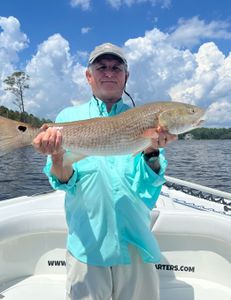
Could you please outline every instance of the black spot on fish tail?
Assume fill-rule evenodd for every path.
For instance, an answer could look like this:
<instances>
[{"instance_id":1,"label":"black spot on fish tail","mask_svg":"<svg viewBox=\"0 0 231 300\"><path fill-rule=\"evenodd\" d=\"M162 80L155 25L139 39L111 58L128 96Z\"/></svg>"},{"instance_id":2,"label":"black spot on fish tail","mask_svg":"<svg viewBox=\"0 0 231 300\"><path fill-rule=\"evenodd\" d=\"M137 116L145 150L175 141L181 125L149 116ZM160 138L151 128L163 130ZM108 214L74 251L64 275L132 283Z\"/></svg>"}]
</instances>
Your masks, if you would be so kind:
<instances>
[{"instance_id":1,"label":"black spot on fish tail","mask_svg":"<svg viewBox=\"0 0 231 300\"><path fill-rule=\"evenodd\" d=\"M18 128L19 131L25 132L27 129L27 127L22 125L19 125Z\"/></svg>"}]
</instances>

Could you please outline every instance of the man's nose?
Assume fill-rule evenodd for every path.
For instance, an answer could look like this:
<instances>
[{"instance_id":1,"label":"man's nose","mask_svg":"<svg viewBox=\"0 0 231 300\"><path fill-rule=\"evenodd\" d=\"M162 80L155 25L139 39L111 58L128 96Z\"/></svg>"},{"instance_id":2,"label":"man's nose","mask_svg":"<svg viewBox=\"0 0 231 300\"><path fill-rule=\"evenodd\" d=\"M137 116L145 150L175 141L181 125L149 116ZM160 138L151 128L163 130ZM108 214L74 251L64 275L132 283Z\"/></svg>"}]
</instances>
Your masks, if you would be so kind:
<instances>
[{"instance_id":1,"label":"man's nose","mask_svg":"<svg viewBox=\"0 0 231 300\"><path fill-rule=\"evenodd\" d=\"M106 67L105 74L106 76L110 78L111 77L112 77L114 73L112 69L108 67L107 69Z\"/></svg>"}]
</instances>

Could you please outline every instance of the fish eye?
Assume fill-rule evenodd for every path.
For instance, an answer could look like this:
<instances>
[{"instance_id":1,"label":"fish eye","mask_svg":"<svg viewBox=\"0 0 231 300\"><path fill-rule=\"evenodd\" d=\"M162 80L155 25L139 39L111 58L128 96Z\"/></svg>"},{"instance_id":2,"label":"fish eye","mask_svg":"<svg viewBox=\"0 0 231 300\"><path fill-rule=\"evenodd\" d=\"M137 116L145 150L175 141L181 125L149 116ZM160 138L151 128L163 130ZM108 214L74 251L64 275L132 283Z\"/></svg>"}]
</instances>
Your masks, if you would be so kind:
<instances>
[{"instance_id":1,"label":"fish eye","mask_svg":"<svg viewBox=\"0 0 231 300\"><path fill-rule=\"evenodd\" d=\"M18 128L19 131L25 132L27 129L27 127L25 126L19 125Z\"/></svg>"}]
</instances>

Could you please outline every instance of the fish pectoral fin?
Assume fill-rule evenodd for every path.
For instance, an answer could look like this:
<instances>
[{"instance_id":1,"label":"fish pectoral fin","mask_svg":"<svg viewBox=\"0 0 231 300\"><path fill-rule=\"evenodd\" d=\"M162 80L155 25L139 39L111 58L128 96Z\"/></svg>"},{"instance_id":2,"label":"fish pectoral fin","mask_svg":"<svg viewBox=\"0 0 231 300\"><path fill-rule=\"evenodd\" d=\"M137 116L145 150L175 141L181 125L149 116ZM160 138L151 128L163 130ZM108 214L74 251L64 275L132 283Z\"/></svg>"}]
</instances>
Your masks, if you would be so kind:
<instances>
[{"instance_id":1,"label":"fish pectoral fin","mask_svg":"<svg viewBox=\"0 0 231 300\"><path fill-rule=\"evenodd\" d=\"M153 142L153 140L157 140L159 136L159 134L162 130L163 129L159 126L155 128L149 128L145 130L144 131L141 136L143 138L147 139L143 146L143 148L135 152L133 155L134 156L140 153L141 152L145 151L147 149L152 146Z\"/></svg>"},{"instance_id":2,"label":"fish pectoral fin","mask_svg":"<svg viewBox=\"0 0 231 300\"><path fill-rule=\"evenodd\" d=\"M132 158L133 157L141 153L150 147L151 147L152 143L152 140L148 137L149 140L147 144L143 146L143 148L136 151L132 154Z\"/></svg>"},{"instance_id":3,"label":"fish pectoral fin","mask_svg":"<svg viewBox=\"0 0 231 300\"><path fill-rule=\"evenodd\" d=\"M82 154L76 152L66 151L63 158L63 166L69 166L76 162L77 162L85 158L86 156Z\"/></svg>"},{"instance_id":4,"label":"fish pectoral fin","mask_svg":"<svg viewBox=\"0 0 231 300\"><path fill-rule=\"evenodd\" d=\"M132 154L132 157L136 157L135 156L141 153L151 146L151 142L150 145L150 146L144 148L144 149L137 151Z\"/></svg>"},{"instance_id":5,"label":"fish pectoral fin","mask_svg":"<svg viewBox=\"0 0 231 300\"><path fill-rule=\"evenodd\" d=\"M166 111L163 111L159 116L159 126L162 130L167 131L168 131L168 127L170 126L167 126L171 124L170 120L174 120L177 115L176 110L174 109L170 109ZM170 121L170 124L169 123Z\"/></svg>"},{"instance_id":6,"label":"fish pectoral fin","mask_svg":"<svg viewBox=\"0 0 231 300\"><path fill-rule=\"evenodd\" d=\"M144 150L139 150L137 151L133 153L132 152L132 157L134 157L143 151Z\"/></svg>"}]
</instances>

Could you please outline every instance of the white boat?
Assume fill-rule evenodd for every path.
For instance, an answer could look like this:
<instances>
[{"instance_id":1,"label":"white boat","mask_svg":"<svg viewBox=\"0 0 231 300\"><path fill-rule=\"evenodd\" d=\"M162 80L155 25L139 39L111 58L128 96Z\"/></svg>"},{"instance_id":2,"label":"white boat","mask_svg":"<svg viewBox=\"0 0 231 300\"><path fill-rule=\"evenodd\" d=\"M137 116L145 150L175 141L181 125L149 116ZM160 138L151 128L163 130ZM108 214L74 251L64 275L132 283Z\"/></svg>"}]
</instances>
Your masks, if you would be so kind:
<instances>
[{"instance_id":1,"label":"white boat","mask_svg":"<svg viewBox=\"0 0 231 300\"><path fill-rule=\"evenodd\" d=\"M160 279L160 290L161 300L231 300L231 194L222 192L176 179L167 177L168 184L164 186L156 207L152 212L152 230L159 242L162 252L162 259L160 263L152 266L158 270ZM47 194L16 198L0 202L0 299L9 300L65 300L65 258L66 226L63 207L64 194L60 191L56 191Z\"/></svg>"}]
</instances>

